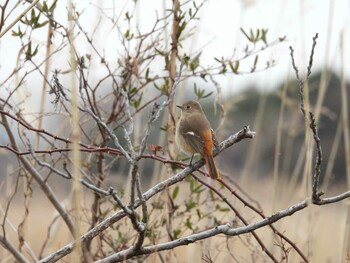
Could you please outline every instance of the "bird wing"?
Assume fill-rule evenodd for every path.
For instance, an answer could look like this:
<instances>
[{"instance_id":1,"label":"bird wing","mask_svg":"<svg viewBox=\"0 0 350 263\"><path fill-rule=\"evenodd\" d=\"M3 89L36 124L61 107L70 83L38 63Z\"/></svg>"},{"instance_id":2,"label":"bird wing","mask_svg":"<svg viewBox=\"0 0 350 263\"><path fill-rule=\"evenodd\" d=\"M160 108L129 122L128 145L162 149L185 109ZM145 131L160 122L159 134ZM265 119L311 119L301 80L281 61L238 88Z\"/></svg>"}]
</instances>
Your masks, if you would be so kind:
<instances>
[{"instance_id":1,"label":"bird wing","mask_svg":"<svg viewBox=\"0 0 350 263\"><path fill-rule=\"evenodd\" d=\"M194 151L203 155L204 141L196 127L192 127L192 129L187 128L192 126L188 125L186 125L185 122L180 124L179 131L183 137L185 141Z\"/></svg>"}]
</instances>

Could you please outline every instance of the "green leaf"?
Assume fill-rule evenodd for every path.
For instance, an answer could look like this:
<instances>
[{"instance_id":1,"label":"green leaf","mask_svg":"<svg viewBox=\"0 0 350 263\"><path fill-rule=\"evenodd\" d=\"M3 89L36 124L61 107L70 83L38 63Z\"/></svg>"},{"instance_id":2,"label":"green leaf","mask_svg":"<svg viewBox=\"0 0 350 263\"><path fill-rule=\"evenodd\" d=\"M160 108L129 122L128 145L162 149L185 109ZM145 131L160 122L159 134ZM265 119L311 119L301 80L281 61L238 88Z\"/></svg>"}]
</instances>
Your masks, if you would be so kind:
<instances>
[{"instance_id":1,"label":"green leaf","mask_svg":"<svg viewBox=\"0 0 350 263\"><path fill-rule=\"evenodd\" d=\"M32 52L32 57L34 57L38 52L38 46L40 45L37 45L33 53Z\"/></svg>"},{"instance_id":2,"label":"green leaf","mask_svg":"<svg viewBox=\"0 0 350 263\"><path fill-rule=\"evenodd\" d=\"M260 36L260 31L258 28L257 31L256 35L254 39L256 40L254 41L258 41Z\"/></svg>"},{"instance_id":3,"label":"green leaf","mask_svg":"<svg viewBox=\"0 0 350 263\"><path fill-rule=\"evenodd\" d=\"M150 80L149 75L149 68L148 66L146 70L145 77L146 81L149 81Z\"/></svg>"},{"instance_id":4,"label":"green leaf","mask_svg":"<svg viewBox=\"0 0 350 263\"><path fill-rule=\"evenodd\" d=\"M161 210L164 208L164 202L160 200L152 203L151 204L154 209L158 209Z\"/></svg>"},{"instance_id":5,"label":"green leaf","mask_svg":"<svg viewBox=\"0 0 350 263\"><path fill-rule=\"evenodd\" d=\"M51 6L50 7L48 11L51 13L53 12L56 7L57 0L55 0Z\"/></svg>"},{"instance_id":6,"label":"green leaf","mask_svg":"<svg viewBox=\"0 0 350 263\"><path fill-rule=\"evenodd\" d=\"M214 57L214 60L220 63L223 63L221 62L223 61L218 58Z\"/></svg>"},{"instance_id":7,"label":"green leaf","mask_svg":"<svg viewBox=\"0 0 350 263\"><path fill-rule=\"evenodd\" d=\"M17 32L13 30L12 31L12 36L19 36L21 39L24 35L24 34L21 30L18 24L18 31Z\"/></svg>"},{"instance_id":8,"label":"green leaf","mask_svg":"<svg viewBox=\"0 0 350 263\"><path fill-rule=\"evenodd\" d=\"M172 199L175 199L177 196L179 192L179 186L176 186L173 191L172 194Z\"/></svg>"},{"instance_id":9,"label":"green leaf","mask_svg":"<svg viewBox=\"0 0 350 263\"><path fill-rule=\"evenodd\" d=\"M190 186L189 184L190 188L191 193L193 193L194 187L194 180L191 178L189 182L190 182Z\"/></svg>"},{"instance_id":10,"label":"green leaf","mask_svg":"<svg viewBox=\"0 0 350 263\"><path fill-rule=\"evenodd\" d=\"M196 209L196 214L197 212L198 219L201 219L202 217L201 213L199 209Z\"/></svg>"},{"instance_id":11,"label":"green leaf","mask_svg":"<svg viewBox=\"0 0 350 263\"><path fill-rule=\"evenodd\" d=\"M212 95L213 93L213 91L212 91L208 93L203 95L201 98L206 98Z\"/></svg>"},{"instance_id":12,"label":"green leaf","mask_svg":"<svg viewBox=\"0 0 350 263\"><path fill-rule=\"evenodd\" d=\"M256 68L258 61L258 55L256 55L254 61L252 69L251 67L251 72L253 72L257 69Z\"/></svg>"},{"instance_id":13,"label":"green leaf","mask_svg":"<svg viewBox=\"0 0 350 263\"><path fill-rule=\"evenodd\" d=\"M131 102L133 106L137 109L140 107L143 95L143 93L141 93L139 97L137 98L139 99L133 99Z\"/></svg>"},{"instance_id":14,"label":"green leaf","mask_svg":"<svg viewBox=\"0 0 350 263\"><path fill-rule=\"evenodd\" d=\"M262 34L261 38L263 42L267 45L268 44L267 41L266 35L268 31L268 29L262 29Z\"/></svg>"},{"instance_id":15,"label":"green leaf","mask_svg":"<svg viewBox=\"0 0 350 263\"><path fill-rule=\"evenodd\" d=\"M199 59L201 55L201 52L199 52L190 62L190 69L191 71L195 71L198 67L200 63L200 59Z\"/></svg>"},{"instance_id":16,"label":"green leaf","mask_svg":"<svg viewBox=\"0 0 350 263\"><path fill-rule=\"evenodd\" d=\"M229 60L229 65L231 70L234 74L238 74L239 64L240 63L239 60L236 61L234 65L233 64L231 60Z\"/></svg>"},{"instance_id":17,"label":"green leaf","mask_svg":"<svg viewBox=\"0 0 350 263\"><path fill-rule=\"evenodd\" d=\"M40 28L44 26L50 22L48 21L46 21L42 23L36 23L33 28Z\"/></svg>"},{"instance_id":18,"label":"green leaf","mask_svg":"<svg viewBox=\"0 0 350 263\"><path fill-rule=\"evenodd\" d=\"M192 224L190 220L190 217L188 217L185 222L185 226L191 230L193 230Z\"/></svg>"},{"instance_id":19,"label":"green leaf","mask_svg":"<svg viewBox=\"0 0 350 263\"><path fill-rule=\"evenodd\" d=\"M288 37L286 36L282 36L284 37L279 37L279 41L282 42Z\"/></svg>"},{"instance_id":20,"label":"green leaf","mask_svg":"<svg viewBox=\"0 0 350 263\"><path fill-rule=\"evenodd\" d=\"M174 230L173 231L173 237L175 240L178 239L179 235L180 237L181 231L180 229L176 229Z\"/></svg>"},{"instance_id":21,"label":"green leaf","mask_svg":"<svg viewBox=\"0 0 350 263\"><path fill-rule=\"evenodd\" d=\"M185 201L186 210L190 210L194 208L195 206L196 208L197 203L191 198L189 198L189 199Z\"/></svg>"},{"instance_id":22,"label":"green leaf","mask_svg":"<svg viewBox=\"0 0 350 263\"><path fill-rule=\"evenodd\" d=\"M220 211L221 212L226 212L230 211L230 209L226 207L225 208L221 207L218 203L216 206L216 210Z\"/></svg>"},{"instance_id":23,"label":"green leaf","mask_svg":"<svg viewBox=\"0 0 350 263\"><path fill-rule=\"evenodd\" d=\"M204 185L198 185L193 191L193 192L198 194L199 193L203 192L205 189L203 186Z\"/></svg>"},{"instance_id":24,"label":"green leaf","mask_svg":"<svg viewBox=\"0 0 350 263\"><path fill-rule=\"evenodd\" d=\"M258 60L258 55L256 55L254 62L254 67L256 67Z\"/></svg>"},{"instance_id":25,"label":"green leaf","mask_svg":"<svg viewBox=\"0 0 350 263\"><path fill-rule=\"evenodd\" d=\"M246 37L249 41L253 41L252 40L244 30L243 28L240 28L241 31Z\"/></svg>"}]
</instances>

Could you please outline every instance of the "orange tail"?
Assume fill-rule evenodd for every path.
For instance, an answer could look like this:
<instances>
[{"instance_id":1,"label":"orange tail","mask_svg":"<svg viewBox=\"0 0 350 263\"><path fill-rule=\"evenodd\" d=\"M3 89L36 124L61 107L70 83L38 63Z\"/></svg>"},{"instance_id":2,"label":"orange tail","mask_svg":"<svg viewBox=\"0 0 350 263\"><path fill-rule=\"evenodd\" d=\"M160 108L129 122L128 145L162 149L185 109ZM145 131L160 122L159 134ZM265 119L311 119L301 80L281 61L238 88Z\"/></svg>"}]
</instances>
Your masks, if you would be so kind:
<instances>
[{"instance_id":1,"label":"orange tail","mask_svg":"<svg viewBox=\"0 0 350 263\"><path fill-rule=\"evenodd\" d=\"M209 175L211 178L216 180L216 179L220 178L220 175L216 166L212 155L207 155L205 154L204 156L207 168Z\"/></svg>"}]
</instances>

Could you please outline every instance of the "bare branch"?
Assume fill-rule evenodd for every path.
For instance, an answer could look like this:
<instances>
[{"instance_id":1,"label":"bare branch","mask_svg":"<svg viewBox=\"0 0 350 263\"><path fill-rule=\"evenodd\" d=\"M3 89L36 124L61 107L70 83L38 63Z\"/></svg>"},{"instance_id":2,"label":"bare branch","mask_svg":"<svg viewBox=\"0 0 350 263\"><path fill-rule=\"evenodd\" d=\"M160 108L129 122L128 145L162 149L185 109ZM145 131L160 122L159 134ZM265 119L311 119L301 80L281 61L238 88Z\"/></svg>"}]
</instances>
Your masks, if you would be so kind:
<instances>
[{"instance_id":1,"label":"bare branch","mask_svg":"<svg viewBox=\"0 0 350 263\"><path fill-rule=\"evenodd\" d=\"M313 203L317 203L320 199L320 197L323 193L319 191L319 183L321 170L322 156L322 152L320 140L316 126L316 121L313 114L310 110L309 115L309 126L313 134L313 138L315 142L317 150L316 162L315 165L312 183L312 199ZM302 80L299 75L297 66L295 65L294 56L294 51L292 47L290 47L291 53L290 53L292 60L292 65L294 69L297 79L299 83L300 95L300 100L301 110L305 119L308 117L305 115L304 100L304 82L309 80L308 79L311 74L311 70L313 63L313 58L318 36L317 32L313 39L313 43L309 60L309 64L307 69L307 73L306 80Z\"/></svg>"},{"instance_id":2,"label":"bare branch","mask_svg":"<svg viewBox=\"0 0 350 263\"><path fill-rule=\"evenodd\" d=\"M12 243L1 235L0 236L0 244L6 248L14 257L18 262L25 263L29 263L30 261L25 258L22 253L18 250L17 249Z\"/></svg>"},{"instance_id":3,"label":"bare branch","mask_svg":"<svg viewBox=\"0 0 350 263\"><path fill-rule=\"evenodd\" d=\"M35 0L13 20L1 33L0 31L0 38L6 34L16 23L32 9L39 1L40 0Z\"/></svg>"},{"instance_id":4,"label":"bare branch","mask_svg":"<svg viewBox=\"0 0 350 263\"><path fill-rule=\"evenodd\" d=\"M183 180L187 176L195 171L204 165L204 161L203 159L196 162L191 166L186 167L180 172L157 184L144 193L143 196L144 200L146 201L171 186ZM92 229L85 233L81 238L83 243L90 240L101 233L111 225L118 221L122 218L126 216L125 211L121 210L106 218ZM249 126L246 126L245 128L235 134L230 136L227 140L223 141L220 145L221 147L221 151L246 138L254 138L255 132L250 131ZM40 261L38 262L55 262L58 260L71 253L74 246L75 242L68 243L69 244L48 256ZM134 208L138 207L141 203L139 199L135 200Z\"/></svg>"},{"instance_id":5,"label":"bare branch","mask_svg":"<svg viewBox=\"0 0 350 263\"><path fill-rule=\"evenodd\" d=\"M181 246L188 245L197 241L209 238L220 234L224 234L230 236L236 236L248 233L263 227L271 224L285 217L290 216L299 211L307 207L308 203L308 199L290 206L286 209L278 211L272 215L254 223L242 227L234 228L229 224L220 225L201 232L197 233L184 237L178 238L177 240L166 242L159 244L145 247L140 250L138 254L139 255L149 254L162 251L172 249ZM127 249L120 252L118 252L96 262L97 263L113 262L117 262L125 260L130 258L134 256L134 252L129 249ZM39 261L42 262L51 262L49 261Z\"/></svg>"}]
</instances>

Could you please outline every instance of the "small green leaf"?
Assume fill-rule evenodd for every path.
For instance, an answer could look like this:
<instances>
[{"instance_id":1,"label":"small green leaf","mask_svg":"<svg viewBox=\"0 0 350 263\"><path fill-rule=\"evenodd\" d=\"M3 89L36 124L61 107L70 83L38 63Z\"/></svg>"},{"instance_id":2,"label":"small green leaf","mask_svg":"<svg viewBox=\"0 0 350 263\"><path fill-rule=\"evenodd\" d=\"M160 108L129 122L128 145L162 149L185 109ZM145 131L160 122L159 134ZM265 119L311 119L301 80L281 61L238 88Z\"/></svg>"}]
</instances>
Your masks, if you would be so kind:
<instances>
[{"instance_id":1,"label":"small green leaf","mask_svg":"<svg viewBox=\"0 0 350 263\"><path fill-rule=\"evenodd\" d=\"M223 61L218 58L214 57L214 60L220 63L223 63L221 62Z\"/></svg>"},{"instance_id":2,"label":"small green leaf","mask_svg":"<svg viewBox=\"0 0 350 263\"><path fill-rule=\"evenodd\" d=\"M40 28L44 26L50 22L48 21L46 21L42 23L36 23L33 28Z\"/></svg>"},{"instance_id":3,"label":"small green leaf","mask_svg":"<svg viewBox=\"0 0 350 263\"><path fill-rule=\"evenodd\" d=\"M145 77L146 81L149 81L150 80L149 75L149 66L146 70Z\"/></svg>"},{"instance_id":4,"label":"small green leaf","mask_svg":"<svg viewBox=\"0 0 350 263\"><path fill-rule=\"evenodd\" d=\"M179 186L176 186L173 191L172 195L172 199L175 199L177 196L179 192Z\"/></svg>"},{"instance_id":5,"label":"small green leaf","mask_svg":"<svg viewBox=\"0 0 350 263\"><path fill-rule=\"evenodd\" d=\"M279 37L279 41L282 42L288 37L286 36L282 36L284 37Z\"/></svg>"},{"instance_id":6,"label":"small green leaf","mask_svg":"<svg viewBox=\"0 0 350 263\"><path fill-rule=\"evenodd\" d=\"M193 230L192 224L190 220L190 217L188 217L185 222L185 226L191 230Z\"/></svg>"},{"instance_id":7,"label":"small green leaf","mask_svg":"<svg viewBox=\"0 0 350 263\"><path fill-rule=\"evenodd\" d=\"M203 95L201 98L204 99L202 98L206 98L212 95L213 93L213 91L212 91L208 93Z\"/></svg>"},{"instance_id":8,"label":"small green leaf","mask_svg":"<svg viewBox=\"0 0 350 263\"><path fill-rule=\"evenodd\" d=\"M185 201L186 210L190 210L194 208L197 204L192 198L189 198L189 199Z\"/></svg>"},{"instance_id":9,"label":"small green leaf","mask_svg":"<svg viewBox=\"0 0 350 263\"><path fill-rule=\"evenodd\" d=\"M258 61L258 55L256 55L254 61L252 69L251 67L251 72L253 72L257 69L256 68Z\"/></svg>"},{"instance_id":10,"label":"small green leaf","mask_svg":"<svg viewBox=\"0 0 350 263\"><path fill-rule=\"evenodd\" d=\"M261 38L263 42L267 45L268 44L267 41L266 35L268 31L268 29L264 29L262 30L262 34Z\"/></svg>"},{"instance_id":11,"label":"small green leaf","mask_svg":"<svg viewBox=\"0 0 350 263\"><path fill-rule=\"evenodd\" d=\"M254 62L254 67L256 67L258 60L258 55L256 55Z\"/></svg>"},{"instance_id":12,"label":"small green leaf","mask_svg":"<svg viewBox=\"0 0 350 263\"><path fill-rule=\"evenodd\" d=\"M199 209L196 209L196 214L197 212L198 219L201 219L202 217L201 213Z\"/></svg>"},{"instance_id":13,"label":"small green leaf","mask_svg":"<svg viewBox=\"0 0 350 263\"><path fill-rule=\"evenodd\" d=\"M55 0L51 6L50 7L48 11L51 13L53 12L56 7L57 0Z\"/></svg>"},{"instance_id":14,"label":"small green leaf","mask_svg":"<svg viewBox=\"0 0 350 263\"><path fill-rule=\"evenodd\" d=\"M132 105L137 109L140 107L143 95L143 93L141 93L139 97L137 98L139 99L135 99L131 100Z\"/></svg>"},{"instance_id":15,"label":"small green leaf","mask_svg":"<svg viewBox=\"0 0 350 263\"><path fill-rule=\"evenodd\" d=\"M258 28L257 31L255 38L255 41L258 41L260 37L260 31Z\"/></svg>"},{"instance_id":16,"label":"small green leaf","mask_svg":"<svg viewBox=\"0 0 350 263\"><path fill-rule=\"evenodd\" d=\"M13 30L12 31L12 36L19 36L21 39L24 35L24 34L21 30L18 24L18 31L17 32Z\"/></svg>"},{"instance_id":17,"label":"small green leaf","mask_svg":"<svg viewBox=\"0 0 350 263\"><path fill-rule=\"evenodd\" d=\"M161 210L164 208L164 202L160 200L152 203L151 204L154 209L158 209Z\"/></svg>"},{"instance_id":18,"label":"small green leaf","mask_svg":"<svg viewBox=\"0 0 350 263\"><path fill-rule=\"evenodd\" d=\"M240 63L239 60L236 61L234 65L233 64L231 60L229 60L229 64L230 68L234 74L238 74L239 64Z\"/></svg>"},{"instance_id":19,"label":"small green leaf","mask_svg":"<svg viewBox=\"0 0 350 263\"><path fill-rule=\"evenodd\" d=\"M206 189L202 186L204 185L198 185L193 191L193 192L198 194L199 193L200 193Z\"/></svg>"},{"instance_id":20,"label":"small green leaf","mask_svg":"<svg viewBox=\"0 0 350 263\"><path fill-rule=\"evenodd\" d=\"M246 37L249 41L253 41L252 40L244 30L243 28L240 28L241 31Z\"/></svg>"},{"instance_id":21,"label":"small green leaf","mask_svg":"<svg viewBox=\"0 0 350 263\"><path fill-rule=\"evenodd\" d=\"M180 237L181 231L180 229L176 229L174 230L173 231L173 237L175 240L178 239L179 235Z\"/></svg>"},{"instance_id":22,"label":"small green leaf","mask_svg":"<svg viewBox=\"0 0 350 263\"><path fill-rule=\"evenodd\" d=\"M216 210L220 211L221 212L227 212L231 210L229 208L225 208L221 207L218 203L216 206Z\"/></svg>"},{"instance_id":23,"label":"small green leaf","mask_svg":"<svg viewBox=\"0 0 350 263\"><path fill-rule=\"evenodd\" d=\"M191 71L195 71L198 67L200 63L200 60L199 59L201 55L201 52L199 52L190 62L190 69Z\"/></svg>"},{"instance_id":24,"label":"small green leaf","mask_svg":"<svg viewBox=\"0 0 350 263\"><path fill-rule=\"evenodd\" d=\"M125 20L130 20L131 19L131 15L130 17L129 12L126 12L125 15Z\"/></svg>"}]
</instances>

